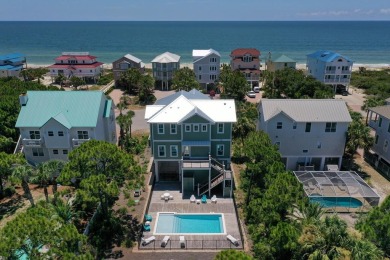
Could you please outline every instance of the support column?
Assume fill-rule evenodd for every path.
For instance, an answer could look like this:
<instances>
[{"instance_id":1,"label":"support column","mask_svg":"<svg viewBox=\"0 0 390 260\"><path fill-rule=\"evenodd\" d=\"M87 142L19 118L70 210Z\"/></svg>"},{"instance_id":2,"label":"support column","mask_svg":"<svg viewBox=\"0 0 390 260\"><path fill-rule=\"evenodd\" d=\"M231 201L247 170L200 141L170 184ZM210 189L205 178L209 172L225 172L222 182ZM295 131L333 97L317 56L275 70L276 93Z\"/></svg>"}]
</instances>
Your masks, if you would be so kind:
<instances>
[{"instance_id":1,"label":"support column","mask_svg":"<svg viewBox=\"0 0 390 260\"><path fill-rule=\"evenodd\" d=\"M156 182L160 181L159 180L159 176L158 165L158 161L155 161L155 170Z\"/></svg>"},{"instance_id":2,"label":"support column","mask_svg":"<svg viewBox=\"0 0 390 260\"><path fill-rule=\"evenodd\" d=\"M325 162L325 157L323 157L321 158L320 169L318 170L323 171L324 170Z\"/></svg>"},{"instance_id":3,"label":"support column","mask_svg":"<svg viewBox=\"0 0 390 260\"><path fill-rule=\"evenodd\" d=\"M338 165L339 171L341 168L342 157L339 157Z\"/></svg>"}]
</instances>

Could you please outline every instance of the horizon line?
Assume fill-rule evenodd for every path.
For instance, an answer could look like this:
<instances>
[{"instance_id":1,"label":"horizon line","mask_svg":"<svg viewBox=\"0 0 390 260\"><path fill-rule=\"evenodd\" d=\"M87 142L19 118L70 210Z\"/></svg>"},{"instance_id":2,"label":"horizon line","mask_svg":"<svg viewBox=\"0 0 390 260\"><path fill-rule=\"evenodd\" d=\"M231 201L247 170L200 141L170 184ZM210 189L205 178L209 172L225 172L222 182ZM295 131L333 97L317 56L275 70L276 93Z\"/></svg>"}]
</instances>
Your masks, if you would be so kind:
<instances>
[{"instance_id":1,"label":"horizon line","mask_svg":"<svg viewBox=\"0 0 390 260\"><path fill-rule=\"evenodd\" d=\"M383 20L380 19L376 20L243 20L188 20L0 20L0 22L390 22L390 20Z\"/></svg>"}]
</instances>

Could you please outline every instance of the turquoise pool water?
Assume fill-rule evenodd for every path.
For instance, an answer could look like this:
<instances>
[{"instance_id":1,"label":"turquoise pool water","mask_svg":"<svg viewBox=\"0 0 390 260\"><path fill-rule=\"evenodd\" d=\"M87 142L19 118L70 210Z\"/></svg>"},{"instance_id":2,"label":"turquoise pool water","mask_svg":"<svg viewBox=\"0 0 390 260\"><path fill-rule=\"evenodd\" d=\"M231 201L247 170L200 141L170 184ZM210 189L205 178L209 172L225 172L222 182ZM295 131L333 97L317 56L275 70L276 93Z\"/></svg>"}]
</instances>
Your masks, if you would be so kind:
<instances>
[{"instance_id":1,"label":"turquoise pool water","mask_svg":"<svg viewBox=\"0 0 390 260\"><path fill-rule=\"evenodd\" d=\"M206 233L215 234L220 233L224 233L223 218L222 214L184 214L164 213L160 213L157 220L156 228L155 233L159 233L172 234L177 233L177 234L200 233L204 234Z\"/></svg>"},{"instance_id":2,"label":"turquoise pool water","mask_svg":"<svg viewBox=\"0 0 390 260\"><path fill-rule=\"evenodd\" d=\"M357 199L353 198L347 198L343 197L339 198L335 197L309 197L310 201L319 203L322 207L327 208L338 207L357 208L362 207L363 203Z\"/></svg>"}]
</instances>

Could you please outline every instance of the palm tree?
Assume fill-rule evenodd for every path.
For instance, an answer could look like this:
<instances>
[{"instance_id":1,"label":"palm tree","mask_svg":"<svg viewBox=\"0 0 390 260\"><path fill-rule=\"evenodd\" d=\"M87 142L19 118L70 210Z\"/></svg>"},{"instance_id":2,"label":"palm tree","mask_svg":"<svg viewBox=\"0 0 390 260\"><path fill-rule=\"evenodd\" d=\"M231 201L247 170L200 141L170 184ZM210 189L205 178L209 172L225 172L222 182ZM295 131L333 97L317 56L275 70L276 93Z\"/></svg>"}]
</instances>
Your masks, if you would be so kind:
<instances>
[{"instance_id":1,"label":"palm tree","mask_svg":"<svg viewBox=\"0 0 390 260\"><path fill-rule=\"evenodd\" d=\"M58 176L64 165L64 162L60 161L52 160L54 161L49 161L39 164L37 168L36 175L35 177L34 175L34 180L39 183L41 187L43 187L46 200L47 204L49 201L49 199L47 187L49 186L50 182L53 182L53 196L57 191L56 177Z\"/></svg>"},{"instance_id":2,"label":"palm tree","mask_svg":"<svg viewBox=\"0 0 390 260\"><path fill-rule=\"evenodd\" d=\"M72 209L71 205L68 200L66 203L62 200L58 200L58 202L54 205L53 206L54 211L55 209L56 215L57 217L61 219L64 223L71 223L74 217L74 213Z\"/></svg>"},{"instance_id":3,"label":"palm tree","mask_svg":"<svg viewBox=\"0 0 390 260\"><path fill-rule=\"evenodd\" d=\"M33 167L29 165L19 165L14 168L12 174L13 177L21 181L22 187L24 191L24 195L30 202L33 207L35 206L33 198L29 187L29 183L30 177L34 177L35 171Z\"/></svg>"},{"instance_id":4,"label":"palm tree","mask_svg":"<svg viewBox=\"0 0 390 260\"><path fill-rule=\"evenodd\" d=\"M311 224L316 224L320 223L321 217L322 217L324 213L323 208L319 203L312 203L308 202L310 203L303 203L294 206L293 212L290 216L291 219L293 219L298 222L303 226L305 226Z\"/></svg>"},{"instance_id":5,"label":"palm tree","mask_svg":"<svg viewBox=\"0 0 390 260\"><path fill-rule=\"evenodd\" d=\"M52 160L52 161L47 162L49 171L50 171L52 178L52 192L54 197L53 200L53 204L56 204L57 185L57 178L60 174L66 163L63 161L56 160Z\"/></svg>"}]
</instances>

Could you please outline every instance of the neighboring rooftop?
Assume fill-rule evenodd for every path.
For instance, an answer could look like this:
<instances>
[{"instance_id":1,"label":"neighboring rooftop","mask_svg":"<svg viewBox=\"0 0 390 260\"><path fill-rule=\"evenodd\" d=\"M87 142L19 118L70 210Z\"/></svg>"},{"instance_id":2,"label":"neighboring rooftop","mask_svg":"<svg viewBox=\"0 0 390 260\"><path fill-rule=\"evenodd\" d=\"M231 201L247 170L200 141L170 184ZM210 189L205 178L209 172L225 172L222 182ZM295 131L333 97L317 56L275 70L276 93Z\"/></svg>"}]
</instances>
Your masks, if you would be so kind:
<instances>
[{"instance_id":1,"label":"neighboring rooftop","mask_svg":"<svg viewBox=\"0 0 390 260\"><path fill-rule=\"evenodd\" d=\"M142 60L130 54L126 54L124 57L135 62L136 63L141 63L142 61Z\"/></svg>"},{"instance_id":2,"label":"neighboring rooftop","mask_svg":"<svg viewBox=\"0 0 390 260\"><path fill-rule=\"evenodd\" d=\"M220 57L220 56L219 52L218 52L213 49L208 49L210 50L193 50L192 54L193 58L194 63L195 62L204 58L212 54L214 54Z\"/></svg>"},{"instance_id":3,"label":"neighboring rooftop","mask_svg":"<svg viewBox=\"0 0 390 260\"><path fill-rule=\"evenodd\" d=\"M264 116L264 120L266 121L281 113L285 114L296 122L351 122L352 120L346 105L345 101L334 99L261 99L260 105L262 108Z\"/></svg>"},{"instance_id":4,"label":"neighboring rooftop","mask_svg":"<svg viewBox=\"0 0 390 260\"><path fill-rule=\"evenodd\" d=\"M296 61L292 59L285 55L282 55L276 58L271 58L271 61L274 62L289 63L296 62Z\"/></svg>"},{"instance_id":5,"label":"neighboring rooftop","mask_svg":"<svg viewBox=\"0 0 390 260\"><path fill-rule=\"evenodd\" d=\"M21 61L25 59L25 55L20 53L8 53L10 54L0 55L0 61L12 60L16 60Z\"/></svg>"},{"instance_id":6,"label":"neighboring rooftop","mask_svg":"<svg viewBox=\"0 0 390 260\"><path fill-rule=\"evenodd\" d=\"M169 52L162 53L164 54L159 55L152 60L152 62L162 63L166 63L179 62L180 60L180 56Z\"/></svg>"},{"instance_id":7,"label":"neighboring rooftop","mask_svg":"<svg viewBox=\"0 0 390 260\"><path fill-rule=\"evenodd\" d=\"M370 108L368 109L386 118L390 119L390 106L379 106L377 107Z\"/></svg>"},{"instance_id":8,"label":"neighboring rooftop","mask_svg":"<svg viewBox=\"0 0 390 260\"><path fill-rule=\"evenodd\" d=\"M260 51L254 48L239 48L232 51L230 56L244 56L246 54L250 54L252 56L260 56Z\"/></svg>"},{"instance_id":9,"label":"neighboring rooftop","mask_svg":"<svg viewBox=\"0 0 390 260\"><path fill-rule=\"evenodd\" d=\"M102 91L28 91L26 95L28 99L26 105L22 106L16 123L16 127L41 127L52 118L68 128L73 127L96 127L98 118L105 115L99 115L100 108L104 95ZM108 106L108 104L104 104L103 105Z\"/></svg>"},{"instance_id":10,"label":"neighboring rooftop","mask_svg":"<svg viewBox=\"0 0 390 260\"><path fill-rule=\"evenodd\" d=\"M348 58L338 53L333 52L324 50L321 50L307 55L307 57L309 57L313 58L326 62L331 62L337 59L342 58L348 61L349 62L353 62Z\"/></svg>"},{"instance_id":11,"label":"neighboring rooftop","mask_svg":"<svg viewBox=\"0 0 390 260\"><path fill-rule=\"evenodd\" d=\"M177 98L182 95L183 96L190 100L195 99L201 99L210 100L210 97L202 93L199 90L193 89L188 92L183 90L177 92L173 94L163 98L156 101L154 105L164 105L164 106L169 104Z\"/></svg>"}]
</instances>

